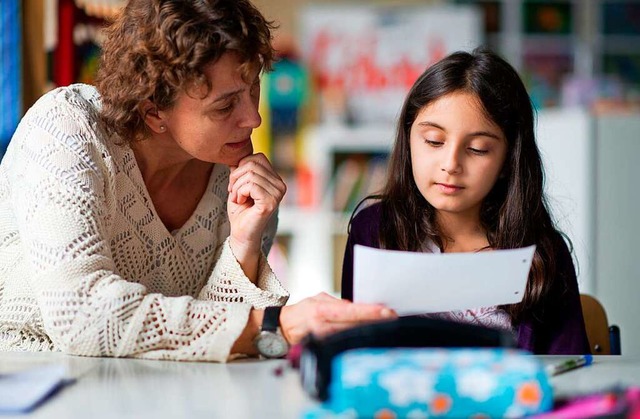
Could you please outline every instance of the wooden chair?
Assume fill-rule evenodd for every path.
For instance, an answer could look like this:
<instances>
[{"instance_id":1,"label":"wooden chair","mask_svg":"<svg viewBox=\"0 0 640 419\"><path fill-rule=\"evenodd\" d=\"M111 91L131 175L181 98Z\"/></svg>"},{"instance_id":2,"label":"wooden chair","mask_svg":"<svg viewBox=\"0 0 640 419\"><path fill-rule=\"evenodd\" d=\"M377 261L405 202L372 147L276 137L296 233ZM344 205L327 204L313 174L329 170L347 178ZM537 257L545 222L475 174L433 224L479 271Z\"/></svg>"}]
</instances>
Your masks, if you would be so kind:
<instances>
[{"instance_id":1,"label":"wooden chair","mask_svg":"<svg viewBox=\"0 0 640 419\"><path fill-rule=\"evenodd\" d=\"M609 325L606 313L601 303L593 296L585 294L580 295L583 314L587 335L591 350L594 355L620 355L621 351L620 342L620 331L617 325Z\"/></svg>"}]
</instances>

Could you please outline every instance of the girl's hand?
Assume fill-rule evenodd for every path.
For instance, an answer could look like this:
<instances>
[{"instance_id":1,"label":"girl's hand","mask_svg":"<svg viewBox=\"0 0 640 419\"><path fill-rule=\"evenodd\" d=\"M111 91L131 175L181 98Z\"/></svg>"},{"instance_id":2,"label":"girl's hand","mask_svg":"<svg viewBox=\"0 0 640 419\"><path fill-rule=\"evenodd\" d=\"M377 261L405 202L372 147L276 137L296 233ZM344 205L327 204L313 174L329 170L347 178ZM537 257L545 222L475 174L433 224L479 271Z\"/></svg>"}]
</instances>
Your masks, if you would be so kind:
<instances>
[{"instance_id":1,"label":"girl's hand","mask_svg":"<svg viewBox=\"0 0 640 419\"><path fill-rule=\"evenodd\" d=\"M307 334L312 333L317 336L322 336L349 328L367 322L392 319L397 317L396 313L382 305L374 304L359 304L335 298L325 293L321 293L303 300L296 304L283 307L280 316L280 324L283 335L290 344L298 344Z\"/></svg>"},{"instance_id":2,"label":"girl's hand","mask_svg":"<svg viewBox=\"0 0 640 419\"><path fill-rule=\"evenodd\" d=\"M262 236L269 220L278 207L286 191L286 186L264 154L258 153L243 158L236 167L231 167L228 189L229 193L227 207L230 224L230 242L233 253L244 269L243 261L255 258L256 264L260 252ZM251 278L251 273L244 271Z\"/></svg>"}]
</instances>

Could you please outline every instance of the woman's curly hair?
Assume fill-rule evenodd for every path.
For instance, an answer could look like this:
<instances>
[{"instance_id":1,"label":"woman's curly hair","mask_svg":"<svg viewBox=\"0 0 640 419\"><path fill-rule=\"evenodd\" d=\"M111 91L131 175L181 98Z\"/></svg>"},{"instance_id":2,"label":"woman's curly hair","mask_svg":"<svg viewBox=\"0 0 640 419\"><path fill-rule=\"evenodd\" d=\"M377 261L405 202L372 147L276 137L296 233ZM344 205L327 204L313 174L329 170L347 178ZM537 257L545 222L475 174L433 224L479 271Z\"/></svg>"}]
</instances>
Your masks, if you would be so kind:
<instances>
[{"instance_id":1,"label":"woman's curly hair","mask_svg":"<svg viewBox=\"0 0 640 419\"><path fill-rule=\"evenodd\" d=\"M257 68L270 71L274 56L270 35L274 27L248 0L130 0L115 21L106 29L96 86L102 97L102 118L107 127L126 141L134 141L143 138L147 131L142 115L138 111L138 105L147 98L160 109L168 109L173 105L178 93L187 89L193 82L212 88L203 71L207 65L218 60L226 51L239 54L242 64L240 70L245 77Z\"/></svg>"}]
</instances>

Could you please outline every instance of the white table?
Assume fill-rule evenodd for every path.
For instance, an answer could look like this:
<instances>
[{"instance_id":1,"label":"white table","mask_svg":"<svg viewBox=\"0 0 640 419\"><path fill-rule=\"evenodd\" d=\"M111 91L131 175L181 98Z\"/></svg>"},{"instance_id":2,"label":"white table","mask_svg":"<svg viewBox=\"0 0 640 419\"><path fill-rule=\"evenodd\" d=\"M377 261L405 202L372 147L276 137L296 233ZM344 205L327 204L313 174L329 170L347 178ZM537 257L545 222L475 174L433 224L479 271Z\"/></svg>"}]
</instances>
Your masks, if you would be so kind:
<instances>
[{"instance_id":1,"label":"white table","mask_svg":"<svg viewBox=\"0 0 640 419\"><path fill-rule=\"evenodd\" d=\"M617 385L640 385L640 357L635 356L631 357L627 356L595 356L593 365L576 369L556 376L551 379L554 389L554 396L559 397L579 394L593 392L600 390L611 388ZM550 356L539 356L545 364L550 363L557 362L568 357Z\"/></svg>"},{"instance_id":2,"label":"white table","mask_svg":"<svg viewBox=\"0 0 640 419\"><path fill-rule=\"evenodd\" d=\"M0 353L0 373L26 369L38 365L53 363L62 363L67 367L70 376L76 378L75 383L69 385L36 409L27 417L40 418L81 418L86 419L117 418L172 418L298 418L307 406L313 406L313 402L306 398L299 384L299 377L296 372L285 368L282 375L278 376L275 371L287 365L286 361L273 361L243 360L225 364L186 362L152 361L131 359L95 358L67 356L55 353Z\"/></svg>"},{"instance_id":3,"label":"white table","mask_svg":"<svg viewBox=\"0 0 640 419\"><path fill-rule=\"evenodd\" d=\"M64 388L29 415L19 417L42 418L155 418L300 418L304 410L317 406L316 402L307 397L300 386L298 372L288 368L285 361L242 360L226 364L204 363L192 363L122 359L76 357L53 353L0 353L0 374L50 363L61 363L67 366L70 375L78 381ZM640 384L640 359L621 357L598 357L593 365L554 377L552 381L558 395L587 392L618 384ZM556 357L541 357L545 363L563 359ZM276 372L283 369L282 374Z\"/></svg>"}]
</instances>

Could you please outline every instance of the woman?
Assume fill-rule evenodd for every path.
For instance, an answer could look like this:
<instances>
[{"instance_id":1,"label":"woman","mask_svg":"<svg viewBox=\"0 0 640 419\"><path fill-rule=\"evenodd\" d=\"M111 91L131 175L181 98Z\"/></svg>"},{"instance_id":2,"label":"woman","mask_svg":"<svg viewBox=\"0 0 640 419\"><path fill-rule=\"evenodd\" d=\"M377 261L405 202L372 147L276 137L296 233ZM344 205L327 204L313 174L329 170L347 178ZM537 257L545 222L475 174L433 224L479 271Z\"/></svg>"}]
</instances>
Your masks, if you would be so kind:
<instances>
[{"instance_id":1,"label":"woman","mask_svg":"<svg viewBox=\"0 0 640 419\"><path fill-rule=\"evenodd\" d=\"M80 84L58 89L42 97L21 121L0 168L0 276L3 282L0 307L0 350L55 350L80 355L103 356L131 356L157 359L226 361L231 353L257 354L255 343L266 308L282 306L289 297L264 259L275 234L277 208L287 188L263 154L253 154L250 135L261 122L258 109L260 72L270 68L273 58L270 23L246 0L131 0L106 34L96 88ZM296 343L309 332L326 333L358 322L394 315L379 305L356 305L323 294L282 309L279 324L288 343Z\"/></svg>"},{"instance_id":2,"label":"woman","mask_svg":"<svg viewBox=\"0 0 640 419\"><path fill-rule=\"evenodd\" d=\"M536 248L526 289L521 303L508 306L471 308L455 312L428 314L436 317L514 331L519 347L541 354L580 354L589 352L575 272L570 252L548 211L543 191L543 166L535 139L533 108L525 87L516 71L497 54L479 49L471 53L461 52L453 53L427 69L417 80L406 98L400 116L385 189L377 202L355 215L351 223L345 256L342 280L342 297L353 300L353 249L356 244L388 249L437 253L474 252L518 248L535 244Z\"/></svg>"}]
</instances>

